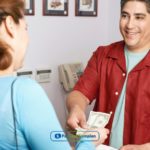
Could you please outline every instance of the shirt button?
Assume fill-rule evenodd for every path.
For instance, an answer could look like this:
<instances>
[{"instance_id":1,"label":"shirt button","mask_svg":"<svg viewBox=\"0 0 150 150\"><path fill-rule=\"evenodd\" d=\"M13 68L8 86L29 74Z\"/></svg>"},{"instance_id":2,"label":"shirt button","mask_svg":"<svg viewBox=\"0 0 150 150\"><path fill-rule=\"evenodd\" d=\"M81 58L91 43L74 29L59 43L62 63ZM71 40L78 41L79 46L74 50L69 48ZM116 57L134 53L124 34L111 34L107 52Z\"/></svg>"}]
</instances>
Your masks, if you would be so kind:
<instances>
[{"instance_id":1,"label":"shirt button","mask_svg":"<svg viewBox=\"0 0 150 150\"><path fill-rule=\"evenodd\" d=\"M124 77L127 75L124 73L121 75Z\"/></svg>"},{"instance_id":2,"label":"shirt button","mask_svg":"<svg viewBox=\"0 0 150 150\"><path fill-rule=\"evenodd\" d=\"M115 94L116 96L120 94L116 91Z\"/></svg>"}]
</instances>

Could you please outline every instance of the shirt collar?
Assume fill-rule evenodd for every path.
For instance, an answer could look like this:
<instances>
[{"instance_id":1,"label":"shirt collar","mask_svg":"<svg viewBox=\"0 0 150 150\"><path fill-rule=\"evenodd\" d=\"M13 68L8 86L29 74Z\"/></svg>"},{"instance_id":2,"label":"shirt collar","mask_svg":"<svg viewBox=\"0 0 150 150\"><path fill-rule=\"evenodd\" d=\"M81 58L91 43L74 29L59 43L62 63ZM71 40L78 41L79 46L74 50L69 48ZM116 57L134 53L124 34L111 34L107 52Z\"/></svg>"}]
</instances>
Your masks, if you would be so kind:
<instances>
[{"instance_id":1,"label":"shirt collar","mask_svg":"<svg viewBox=\"0 0 150 150\"><path fill-rule=\"evenodd\" d=\"M108 57L114 59L116 59L118 64L123 70L124 71L126 71L126 65L124 52L125 42L123 41L118 42L117 44L113 44L110 46L110 50L107 56ZM134 71L143 69L144 68L147 66L150 67L150 51L149 51L142 61L134 68Z\"/></svg>"},{"instance_id":2,"label":"shirt collar","mask_svg":"<svg viewBox=\"0 0 150 150\"><path fill-rule=\"evenodd\" d=\"M110 50L108 54L108 58L109 57L116 59L120 59L121 58L119 57L124 55L124 48L125 44L124 41L122 41L118 42L116 45L116 43L111 45Z\"/></svg>"},{"instance_id":3,"label":"shirt collar","mask_svg":"<svg viewBox=\"0 0 150 150\"><path fill-rule=\"evenodd\" d=\"M112 44L110 48L110 50L107 57L114 59L118 60L117 61L118 66L124 71L122 72L126 72L126 65L124 52L124 48L125 44L124 41L121 41L116 44Z\"/></svg>"}]
</instances>

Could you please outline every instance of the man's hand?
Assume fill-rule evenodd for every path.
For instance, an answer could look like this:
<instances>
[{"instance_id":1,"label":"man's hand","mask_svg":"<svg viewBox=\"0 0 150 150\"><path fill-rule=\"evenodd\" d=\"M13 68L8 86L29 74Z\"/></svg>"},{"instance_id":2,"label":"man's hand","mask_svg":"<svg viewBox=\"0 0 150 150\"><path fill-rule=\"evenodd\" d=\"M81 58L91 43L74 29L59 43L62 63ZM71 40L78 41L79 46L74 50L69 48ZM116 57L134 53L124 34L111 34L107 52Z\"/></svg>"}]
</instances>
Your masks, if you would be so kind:
<instances>
[{"instance_id":1,"label":"man's hand","mask_svg":"<svg viewBox=\"0 0 150 150\"><path fill-rule=\"evenodd\" d=\"M126 145L121 147L120 150L150 150L150 143L145 143L147 144L137 145Z\"/></svg>"},{"instance_id":2,"label":"man's hand","mask_svg":"<svg viewBox=\"0 0 150 150\"><path fill-rule=\"evenodd\" d=\"M87 128L86 118L85 113L79 106L74 106L74 107L71 111L67 120L67 125L73 129L80 127L83 128Z\"/></svg>"}]
</instances>

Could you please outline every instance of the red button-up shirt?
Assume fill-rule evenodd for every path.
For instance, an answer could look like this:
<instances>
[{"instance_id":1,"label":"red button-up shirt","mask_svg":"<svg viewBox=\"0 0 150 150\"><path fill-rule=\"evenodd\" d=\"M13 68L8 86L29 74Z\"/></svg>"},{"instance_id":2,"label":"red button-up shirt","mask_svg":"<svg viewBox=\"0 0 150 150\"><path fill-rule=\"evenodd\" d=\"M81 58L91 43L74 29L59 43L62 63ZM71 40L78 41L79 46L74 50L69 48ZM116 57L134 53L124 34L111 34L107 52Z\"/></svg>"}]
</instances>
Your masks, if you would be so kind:
<instances>
[{"instance_id":1,"label":"red button-up shirt","mask_svg":"<svg viewBox=\"0 0 150 150\"><path fill-rule=\"evenodd\" d=\"M121 92L125 81L127 71L126 70L126 65L124 51L124 42L120 41L107 46L99 47L93 54L93 55L89 61L84 73L80 78L74 89L82 92L92 103L92 100L96 99L94 110L108 113L112 111L113 114L107 127L111 129L114 114L119 98ZM150 142L150 52L149 52L142 61L134 67L128 75L127 83L126 88L125 104L124 121L124 125L123 144L142 144Z\"/></svg>"}]
</instances>

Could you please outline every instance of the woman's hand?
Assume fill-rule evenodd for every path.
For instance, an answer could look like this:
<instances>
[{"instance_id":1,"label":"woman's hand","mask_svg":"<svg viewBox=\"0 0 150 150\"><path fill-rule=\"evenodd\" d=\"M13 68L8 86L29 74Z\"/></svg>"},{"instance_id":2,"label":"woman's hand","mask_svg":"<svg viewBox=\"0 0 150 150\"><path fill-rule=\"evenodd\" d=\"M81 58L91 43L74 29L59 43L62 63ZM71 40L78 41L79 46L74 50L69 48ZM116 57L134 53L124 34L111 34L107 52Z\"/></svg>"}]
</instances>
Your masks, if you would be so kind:
<instances>
[{"instance_id":1,"label":"woman's hand","mask_svg":"<svg viewBox=\"0 0 150 150\"><path fill-rule=\"evenodd\" d=\"M95 146L99 146L97 145L104 143L108 136L109 132L109 130L105 128L90 128L89 130L88 128L88 132L87 130L84 135L86 136L91 135L92 135L91 138L91 139L95 145Z\"/></svg>"}]
</instances>

